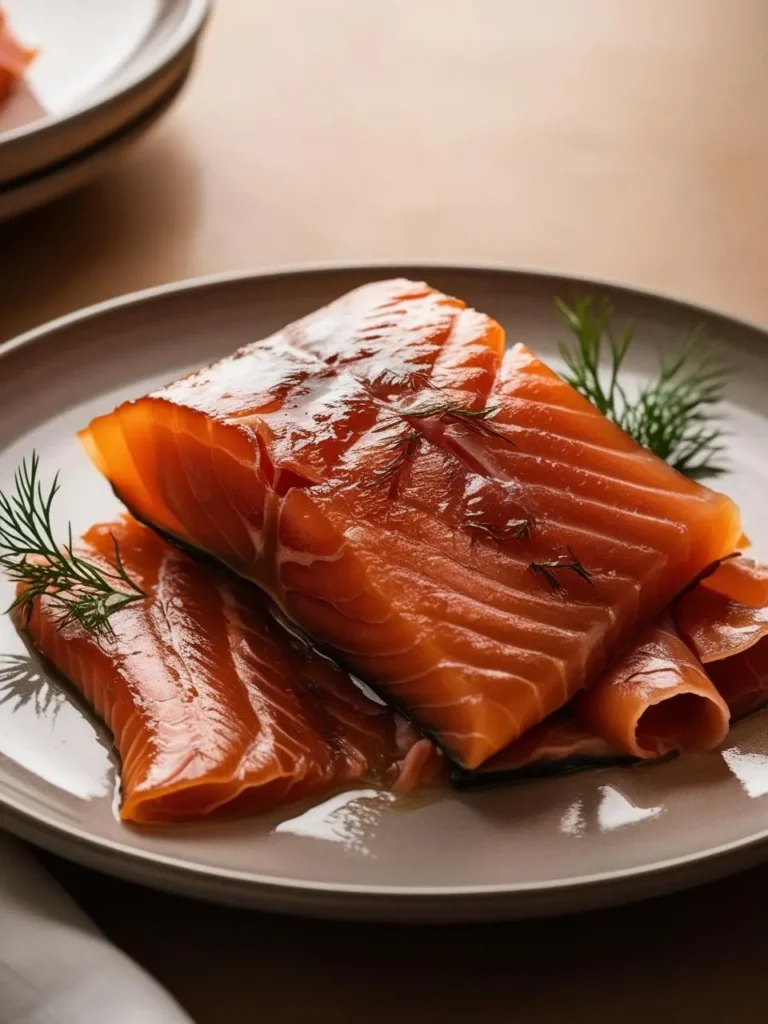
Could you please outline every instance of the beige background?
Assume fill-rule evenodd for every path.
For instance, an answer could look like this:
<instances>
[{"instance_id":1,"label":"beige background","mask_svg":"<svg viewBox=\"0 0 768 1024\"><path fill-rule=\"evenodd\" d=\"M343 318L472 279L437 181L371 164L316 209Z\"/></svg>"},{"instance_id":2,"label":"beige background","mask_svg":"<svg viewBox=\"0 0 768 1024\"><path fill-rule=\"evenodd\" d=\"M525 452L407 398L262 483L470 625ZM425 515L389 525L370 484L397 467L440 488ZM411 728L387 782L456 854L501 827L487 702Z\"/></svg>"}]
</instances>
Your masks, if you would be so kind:
<instances>
[{"instance_id":1,"label":"beige background","mask_svg":"<svg viewBox=\"0 0 768 1024\"><path fill-rule=\"evenodd\" d=\"M631 281L768 321L764 244L768 233L768 4L763 0L318 0L219 0L192 83L172 114L110 177L46 210L0 228L0 294L3 298L0 334L11 335L60 313L124 291L207 272L309 260L422 257L544 266Z\"/></svg>"},{"instance_id":2,"label":"beige background","mask_svg":"<svg viewBox=\"0 0 768 1024\"><path fill-rule=\"evenodd\" d=\"M57 315L118 293L200 273L318 260L435 258L543 267L624 280L768 323L765 255L768 232L768 2L760 0L391 0L219 0L194 77L175 110L110 177L51 207L0 228L0 337L8 337ZM57 866L104 927L170 986L201 1024L248 1022L447 1021L758 1022L768 1015L768 875L765 870L663 902L576 919L478 929L395 929L299 922L215 910L131 889L62 865Z\"/></svg>"}]
</instances>

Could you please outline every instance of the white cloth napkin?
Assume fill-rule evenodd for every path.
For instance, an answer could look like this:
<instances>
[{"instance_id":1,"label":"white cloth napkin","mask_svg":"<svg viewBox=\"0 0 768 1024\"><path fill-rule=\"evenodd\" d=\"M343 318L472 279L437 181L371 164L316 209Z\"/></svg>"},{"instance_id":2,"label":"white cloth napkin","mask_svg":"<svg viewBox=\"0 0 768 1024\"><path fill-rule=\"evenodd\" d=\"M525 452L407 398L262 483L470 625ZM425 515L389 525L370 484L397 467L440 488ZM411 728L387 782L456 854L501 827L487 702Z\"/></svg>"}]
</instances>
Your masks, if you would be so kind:
<instances>
[{"instance_id":1,"label":"white cloth napkin","mask_svg":"<svg viewBox=\"0 0 768 1024\"><path fill-rule=\"evenodd\" d=\"M0 831L0 1024L192 1024L191 1020L160 986L108 940L22 844Z\"/></svg>"}]
</instances>

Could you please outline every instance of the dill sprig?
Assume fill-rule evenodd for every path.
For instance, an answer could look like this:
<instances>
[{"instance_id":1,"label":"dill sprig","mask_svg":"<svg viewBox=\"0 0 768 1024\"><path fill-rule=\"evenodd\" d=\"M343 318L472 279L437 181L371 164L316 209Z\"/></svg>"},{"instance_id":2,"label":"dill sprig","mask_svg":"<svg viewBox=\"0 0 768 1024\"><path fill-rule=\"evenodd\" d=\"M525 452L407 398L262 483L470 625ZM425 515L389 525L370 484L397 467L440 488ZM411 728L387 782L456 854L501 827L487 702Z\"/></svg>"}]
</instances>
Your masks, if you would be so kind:
<instances>
[{"instance_id":1,"label":"dill sprig","mask_svg":"<svg viewBox=\"0 0 768 1024\"><path fill-rule=\"evenodd\" d=\"M388 497L392 498L397 496L401 474L407 463L414 453L419 442L423 436L420 431L409 429L383 442L381 446L394 454L382 467L373 472L373 476L378 484L388 486Z\"/></svg>"},{"instance_id":2,"label":"dill sprig","mask_svg":"<svg viewBox=\"0 0 768 1024\"><path fill-rule=\"evenodd\" d=\"M719 348L711 343L702 350L698 348L704 330L699 327L686 333L672 357L662 359L658 379L642 389L635 403L626 409L624 419L627 432L681 472L694 479L719 475L726 471L726 466L720 461L725 448L722 427L711 419L715 408L722 400L725 385L729 372L721 361Z\"/></svg>"},{"instance_id":3,"label":"dill sprig","mask_svg":"<svg viewBox=\"0 0 768 1024\"><path fill-rule=\"evenodd\" d=\"M464 525L467 530L480 532L500 543L512 537L521 542L529 539L532 527L530 519L509 519L508 521L496 524L491 522L473 521L467 521Z\"/></svg>"},{"instance_id":4,"label":"dill sprig","mask_svg":"<svg viewBox=\"0 0 768 1024\"><path fill-rule=\"evenodd\" d=\"M529 568L532 573L541 577L545 580L552 590L557 591L564 589L564 584L557 574L563 571L570 571L589 584L594 585L591 573L587 570L576 556L570 547L567 547L565 553L552 560L544 562L531 562Z\"/></svg>"},{"instance_id":5,"label":"dill sprig","mask_svg":"<svg viewBox=\"0 0 768 1024\"><path fill-rule=\"evenodd\" d=\"M11 580L22 587L9 610L19 609L24 625L28 622L36 600L44 594L57 605L57 625L59 629L74 622L96 635L111 635L113 631L109 618L128 604L145 598L146 594L129 576L122 562L117 542L114 538L114 565L108 570L80 557L74 550L71 525L68 529L68 544L59 546L54 536L51 519L52 504L59 490L58 473L49 489L45 490L39 479L39 456L33 451L29 464L25 458L14 476L15 491L10 497L0 492L0 567Z\"/></svg>"},{"instance_id":6,"label":"dill sprig","mask_svg":"<svg viewBox=\"0 0 768 1024\"><path fill-rule=\"evenodd\" d=\"M441 390L438 385L434 384L426 371L420 370L409 370L397 371L393 369L385 369L370 381L370 385L391 386L398 386L407 391L415 391L421 388L434 391Z\"/></svg>"},{"instance_id":7,"label":"dill sprig","mask_svg":"<svg viewBox=\"0 0 768 1024\"><path fill-rule=\"evenodd\" d=\"M488 437L497 437L514 446L512 439L501 429L495 425L492 421L501 408L499 405L486 406L477 409L448 401L431 403L402 410L401 415L408 420L422 420L433 419L458 423L467 427L471 432Z\"/></svg>"},{"instance_id":8,"label":"dill sprig","mask_svg":"<svg viewBox=\"0 0 768 1024\"><path fill-rule=\"evenodd\" d=\"M561 319L574 336L575 345L560 345L560 353L567 366L566 380L604 414L636 440L679 471L694 479L719 475L727 470L722 461L724 432L718 420L718 409L730 371L721 358L722 349L716 342L707 342L702 327L687 330L671 357L661 357L658 375L630 397L620 381L620 374L634 335L634 324L627 323L617 330L613 324L613 308L608 300L597 303L587 296L571 306L559 299L555 300ZM608 362L607 371L600 366L604 354Z\"/></svg>"},{"instance_id":9,"label":"dill sprig","mask_svg":"<svg viewBox=\"0 0 768 1024\"><path fill-rule=\"evenodd\" d=\"M401 473L414 454L421 439L429 435L419 425L420 421L433 420L464 424L471 432L488 437L497 437L514 447L514 442L507 434L490 422L501 406L488 406L477 409L446 400L432 402L405 408L392 408L391 413L372 429L374 433L388 431L402 427L406 427L378 445L393 452L392 458L373 474L376 485L387 484L390 498L397 495ZM521 521L516 526L522 530L528 526Z\"/></svg>"}]
</instances>

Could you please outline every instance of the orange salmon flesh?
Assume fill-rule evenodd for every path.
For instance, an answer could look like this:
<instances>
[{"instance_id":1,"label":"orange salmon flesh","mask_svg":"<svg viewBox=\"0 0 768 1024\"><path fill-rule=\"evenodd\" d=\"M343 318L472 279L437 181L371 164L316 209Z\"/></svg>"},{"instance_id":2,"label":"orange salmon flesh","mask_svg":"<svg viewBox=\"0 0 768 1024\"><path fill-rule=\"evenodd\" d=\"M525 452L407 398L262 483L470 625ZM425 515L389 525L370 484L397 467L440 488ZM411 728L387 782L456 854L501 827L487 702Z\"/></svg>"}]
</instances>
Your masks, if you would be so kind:
<instances>
[{"instance_id":1,"label":"orange salmon flesh","mask_svg":"<svg viewBox=\"0 0 768 1024\"><path fill-rule=\"evenodd\" d=\"M422 283L395 279L362 287L260 342L93 421L80 435L91 458L135 516L178 541L206 553L267 592L285 614L433 738L461 766L474 769L545 719L601 674L694 578L734 550L742 535L738 509L730 499L680 475L621 431L521 344L505 352L504 330L495 321Z\"/></svg>"}]
</instances>

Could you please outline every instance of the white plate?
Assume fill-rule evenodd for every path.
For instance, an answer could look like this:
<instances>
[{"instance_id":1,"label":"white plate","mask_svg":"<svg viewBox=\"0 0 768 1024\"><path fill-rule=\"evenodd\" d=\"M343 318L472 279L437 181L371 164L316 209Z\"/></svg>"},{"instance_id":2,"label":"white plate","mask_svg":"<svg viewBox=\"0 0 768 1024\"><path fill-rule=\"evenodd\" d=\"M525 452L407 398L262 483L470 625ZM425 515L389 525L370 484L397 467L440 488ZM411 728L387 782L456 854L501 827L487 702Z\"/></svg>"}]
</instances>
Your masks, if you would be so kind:
<instances>
[{"instance_id":1,"label":"white plate","mask_svg":"<svg viewBox=\"0 0 768 1024\"><path fill-rule=\"evenodd\" d=\"M405 807L369 793L335 798L318 808L186 827L137 830L119 824L114 807L115 768L105 736L28 655L6 617L1 620L0 636L0 817L5 826L67 857L148 884L242 905L326 915L412 920L519 916L579 909L659 893L710 878L768 856L768 712L735 725L723 750L642 768L595 771L558 779L528 781L486 792L419 800ZM620 289L534 274L441 267L376 267L226 278L176 286L109 303L53 323L15 342L0 355L0 488L7 489L20 458L37 448L45 471L62 470L59 527L70 517L76 532L115 513L118 504L73 437L93 415L269 332L363 281L403 273L427 280L501 319L511 340L524 340L549 360L561 333L552 310L552 294L607 293L638 325L631 367L640 374L654 365L656 346L668 345L683 327L701 320L726 341L737 375L730 393L731 458L734 472L722 484L742 505L747 529L768 552L768 469L766 401L768 390L768 346L761 330L671 301ZM10 597L3 583L0 602Z\"/></svg>"},{"instance_id":2,"label":"white plate","mask_svg":"<svg viewBox=\"0 0 768 1024\"><path fill-rule=\"evenodd\" d=\"M0 186L0 222L20 215L61 197L88 183L112 169L126 150L138 141L166 112L174 102L184 85L189 73L191 63L190 56L182 57L182 63L175 66L177 77L169 90L152 106L118 132L101 141L87 150L57 164L51 170L23 179L18 185Z\"/></svg>"},{"instance_id":3,"label":"white plate","mask_svg":"<svg viewBox=\"0 0 768 1024\"><path fill-rule=\"evenodd\" d=\"M189 63L208 11L208 0L5 0L4 5L14 32L27 45L39 47L40 53L29 69L27 81L0 109L0 186L22 179L67 159L117 132L160 100L178 76L179 61Z\"/></svg>"}]
</instances>

